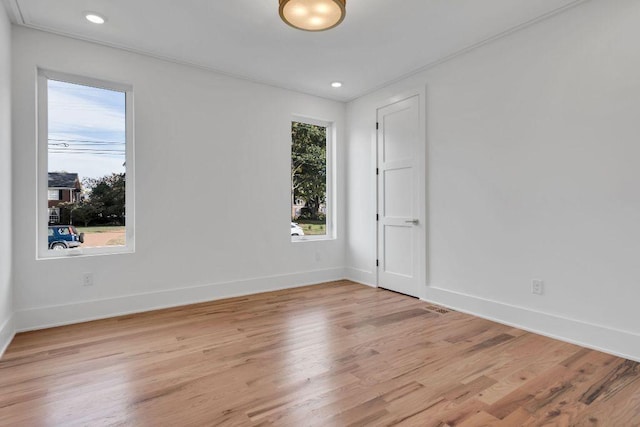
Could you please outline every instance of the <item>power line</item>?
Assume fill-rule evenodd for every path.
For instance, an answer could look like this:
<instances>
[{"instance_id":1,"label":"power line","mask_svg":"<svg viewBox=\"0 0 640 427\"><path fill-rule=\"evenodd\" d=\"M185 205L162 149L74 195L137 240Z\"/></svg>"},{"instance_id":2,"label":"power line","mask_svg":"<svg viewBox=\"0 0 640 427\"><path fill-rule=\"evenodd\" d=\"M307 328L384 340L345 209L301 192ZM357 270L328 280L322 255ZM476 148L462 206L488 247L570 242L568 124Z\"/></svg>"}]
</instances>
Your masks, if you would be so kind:
<instances>
[{"instance_id":1,"label":"power line","mask_svg":"<svg viewBox=\"0 0 640 427\"><path fill-rule=\"evenodd\" d=\"M52 150L48 153L51 154L109 154L113 155L122 156L124 157L125 153L124 151L114 151L104 150L82 151L66 151L56 150Z\"/></svg>"},{"instance_id":2,"label":"power line","mask_svg":"<svg viewBox=\"0 0 640 427\"><path fill-rule=\"evenodd\" d=\"M71 139L49 138L48 141L61 142L82 143L108 144L118 144L122 145L126 144L125 142L117 141L94 140L89 140Z\"/></svg>"},{"instance_id":3,"label":"power line","mask_svg":"<svg viewBox=\"0 0 640 427\"><path fill-rule=\"evenodd\" d=\"M53 149L49 150L49 154L60 154L64 155L79 154L87 154L91 155L96 154L108 154L116 156L124 157L126 153L124 152L126 151L108 150L71 150Z\"/></svg>"},{"instance_id":4,"label":"power line","mask_svg":"<svg viewBox=\"0 0 640 427\"><path fill-rule=\"evenodd\" d=\"M49 152L53 151L64 152L68 152L77 151L79 152L86 151L84 152L99 151L120 152L123 153L127 150L116 148L110 149L109 146L95 147L97 148L86 148L75 146L64 145L62 146L49 146ZM101 148L105 147L107 148Z\"/></svg>"},{"instance_id":5,"label":"power line","mask_svg":"<svg viewBox=\"0 0 640 427\"><path fill-rule=\"evenodd\" d=\"M58 147L50 149L50 151L56 150L62 152L69 152L73 151L82 152L101 151L110 152L124 153L125 151L126 150L112 149L114 150L103 148L76 148L70 147L69 150L63 149L65 148L59 148Z\"/></svg>"}]
</instances>

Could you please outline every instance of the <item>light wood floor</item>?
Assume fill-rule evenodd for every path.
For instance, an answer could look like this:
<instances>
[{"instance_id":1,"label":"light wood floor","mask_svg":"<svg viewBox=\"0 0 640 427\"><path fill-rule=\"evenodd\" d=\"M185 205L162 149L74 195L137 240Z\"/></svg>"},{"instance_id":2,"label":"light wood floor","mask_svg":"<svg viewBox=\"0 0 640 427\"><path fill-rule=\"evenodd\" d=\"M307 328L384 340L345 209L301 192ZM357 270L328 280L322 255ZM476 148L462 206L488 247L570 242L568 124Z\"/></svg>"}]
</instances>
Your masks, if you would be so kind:
<instances>
[{"instance_id":1,"label":"light wood floor","mask_svg":"<svg viewBox=\"0 0 640 427\"><path fill-rule=\"evenodd\" d=\"M115 425L150 426L373 426L392 425L415 426L640 426L640 370L638 364L459 313L439 309L409 297L348 282L337 282L321 285L140 314L17 335L0 363L0 425L38 426Z\"/></svg>"}]
</instances>

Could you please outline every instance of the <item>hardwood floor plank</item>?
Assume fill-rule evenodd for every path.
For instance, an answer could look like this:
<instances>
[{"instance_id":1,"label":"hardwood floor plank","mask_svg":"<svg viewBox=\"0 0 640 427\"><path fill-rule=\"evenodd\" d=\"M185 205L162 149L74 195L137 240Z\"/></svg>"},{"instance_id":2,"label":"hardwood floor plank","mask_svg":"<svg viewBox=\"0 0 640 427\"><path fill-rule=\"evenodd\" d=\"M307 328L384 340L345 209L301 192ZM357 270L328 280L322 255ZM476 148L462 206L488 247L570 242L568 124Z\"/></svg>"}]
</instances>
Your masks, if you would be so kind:
<instances>
[{"instance_id":1,"label":"hardwood floor plank","mask_svg":"<svg viewBox=\"0 0 640 427\"><path fill-rule=\"evenodd\" d=\"M343 281L323 284L235 298L101 320L17 335L0 362L0 425L14 426L272 426L522 426L640 426L640 364L434 306L399 294Z\"/></svg>"},{"instance_id":2,"label":"hardwood floor plank","mask_svg":"<svg viewBox=\"0 0 640 427\"><path fill-rule=\"evenodd\" d=\"M616 393L625 388L625 386L639 379L640 369L640 364L629 360L625 360L615 364L605 377L595 384L594 384L580 397L580 402L589 405L598 399L604 399L606 400Z\"/></svg>"},{"instance_id":3,"label":"hardwood floor plank","mask_svg":"<svg viewBox=\"0 0 640 427\"><path fill-rule=\"evenodd\" d=\"M483 411L481 411L469 417L456 427L490 427L499 426L501 421L489 414Z\"/></svg>"}]
</instances>

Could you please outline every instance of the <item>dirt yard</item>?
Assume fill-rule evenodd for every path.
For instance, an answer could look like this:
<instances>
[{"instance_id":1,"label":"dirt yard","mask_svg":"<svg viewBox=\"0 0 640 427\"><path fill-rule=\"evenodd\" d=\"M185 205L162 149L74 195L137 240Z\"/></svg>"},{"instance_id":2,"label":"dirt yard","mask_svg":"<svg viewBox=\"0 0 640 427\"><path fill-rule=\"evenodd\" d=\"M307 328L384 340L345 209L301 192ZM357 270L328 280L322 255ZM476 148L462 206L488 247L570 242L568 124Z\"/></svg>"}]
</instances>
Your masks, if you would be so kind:
<instances>
[{"instance_id":1,"label":"dirt yard","mask_svg":"<svg viewBox=\"0 0 640 427\"><path fill-rule=\"evenodd\" d=\"M125 245L125 233L124 229L122 230L113 232L85 233L84 242L81 247L87 248L89 247L110 246Z\"/></svg>"}]
</instances>

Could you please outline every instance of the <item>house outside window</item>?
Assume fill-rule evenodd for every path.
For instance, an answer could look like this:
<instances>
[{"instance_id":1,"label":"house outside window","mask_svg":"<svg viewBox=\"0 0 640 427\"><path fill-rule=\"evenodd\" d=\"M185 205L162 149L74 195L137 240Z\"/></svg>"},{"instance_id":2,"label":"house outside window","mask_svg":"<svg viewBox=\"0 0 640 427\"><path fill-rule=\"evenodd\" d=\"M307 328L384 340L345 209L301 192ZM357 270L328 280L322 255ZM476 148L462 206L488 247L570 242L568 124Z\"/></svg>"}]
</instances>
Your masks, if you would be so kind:
<instances>
[{"instance_id":1,"label":"house outside window","mask_svg":"<svg viewBox=\"0 0 640 427\"><path fill-rule=\"evenodd\" d=\"M59 172L48 172L48 194L49 224L55 224L60 223L62 219L60 206L66 207L79 201L82 188L79 177L77 173ZM71 219L69 214L67 214L64 222L70 222ZM55 211L51 210L56 207Z\"/></svg>"}]
</instances>

